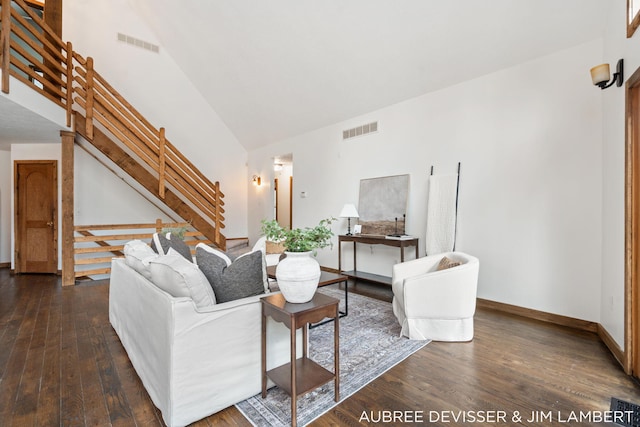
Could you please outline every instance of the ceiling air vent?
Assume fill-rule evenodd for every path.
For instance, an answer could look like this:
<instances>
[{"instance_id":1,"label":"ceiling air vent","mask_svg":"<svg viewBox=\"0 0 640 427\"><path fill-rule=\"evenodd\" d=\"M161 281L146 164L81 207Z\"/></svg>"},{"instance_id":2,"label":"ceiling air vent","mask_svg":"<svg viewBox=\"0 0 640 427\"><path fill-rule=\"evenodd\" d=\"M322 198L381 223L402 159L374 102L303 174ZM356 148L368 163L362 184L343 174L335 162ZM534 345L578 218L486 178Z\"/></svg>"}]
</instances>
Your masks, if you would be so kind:
<instances>
[{"instance_id":1,"label":"ceiling air vent","mask_svg":"<svg viewBox=\"0 0 640 427\"><path fill-rule=\"evenodd\" d=\"M159 53L159 46L121 33L117 33L118 41L122 42L141 48L157 53Z\"/></svg>"},{"instance_id":2,"label":"ceiling air vent","mask_svg":"<svg viewBox=\"0 0 640 427\"><path fill-rule=\"evenodd\" d=\"M353 128L345 130L343 130L343 140L349 139L355 137L365 135L371 133L377 132L378 128L378 122L373 122Z\"/></svg>"}]
</instances>

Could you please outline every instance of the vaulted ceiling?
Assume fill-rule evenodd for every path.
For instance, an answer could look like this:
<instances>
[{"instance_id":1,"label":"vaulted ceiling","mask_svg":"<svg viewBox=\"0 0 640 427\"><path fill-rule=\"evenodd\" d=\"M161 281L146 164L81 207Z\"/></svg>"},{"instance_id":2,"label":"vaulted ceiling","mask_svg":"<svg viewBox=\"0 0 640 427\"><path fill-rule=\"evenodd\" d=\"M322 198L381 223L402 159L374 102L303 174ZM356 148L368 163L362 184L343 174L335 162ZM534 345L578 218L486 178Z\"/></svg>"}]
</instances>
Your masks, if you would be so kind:
<instances>
[{"instance_id":1,"label":"vaulted ceiling","mask_svg":"<svg viewBox=\"0 0 640 427\"><path fill-rule=\"evenodd\" d=\"M132 6L154 31L163 48L167 50L243 145L249 149L341 121L399 102L600 37L612 2L608 0L317 0L180 0L129 0Z\"/></svg>"},{"instance_id":2,"label":"vaulted ceiling","mask_svg":"<svg viewBox=\"0 0 640 427\"><path fill-rule=\"evenodd\" d=\"M371 111L601 37L611 7L623 7L622 0L399 0L128 0L133 8L155 33L162 49L167 51L247 150L364 114ZM49 125L42 126L41 139L27 111L12 109L0 102L0 150L7 142L50 140Z\"/></svg>"}]
</instances>

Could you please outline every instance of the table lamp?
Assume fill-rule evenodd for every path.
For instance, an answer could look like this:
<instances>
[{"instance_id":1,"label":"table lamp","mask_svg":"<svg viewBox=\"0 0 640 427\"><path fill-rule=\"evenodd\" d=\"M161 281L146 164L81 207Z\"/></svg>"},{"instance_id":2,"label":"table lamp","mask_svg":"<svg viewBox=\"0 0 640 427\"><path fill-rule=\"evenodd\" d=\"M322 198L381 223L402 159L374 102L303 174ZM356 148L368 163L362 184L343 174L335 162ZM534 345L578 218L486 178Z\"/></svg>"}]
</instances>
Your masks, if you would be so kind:
<instances>
[{"instance_id":1,"label":"table lamp","mask_svg":"<svg viewBox=\"0 0 640 427\"><path fill-rule=\"evenodd\" d=\"M350 219L353 218L359 218L359 215L354 204L345 204L341 211L339 216L342 218L347 218L348 220L348 231L346 235L352 235L350 227Z\"/></svg>"}]
</instances>

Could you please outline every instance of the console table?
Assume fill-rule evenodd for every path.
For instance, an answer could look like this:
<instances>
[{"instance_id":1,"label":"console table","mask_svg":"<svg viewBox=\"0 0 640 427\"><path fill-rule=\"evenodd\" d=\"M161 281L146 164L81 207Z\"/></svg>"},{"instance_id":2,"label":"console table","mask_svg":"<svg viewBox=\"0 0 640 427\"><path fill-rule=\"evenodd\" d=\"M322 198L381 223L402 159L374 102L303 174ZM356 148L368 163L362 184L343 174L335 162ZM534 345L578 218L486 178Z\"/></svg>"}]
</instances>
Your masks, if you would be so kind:
<instances>
[{"instance_id":1,"label":"console table","mask_svg":"<svg viewBox=\"0 0 640 427\"><path fill-rule=\"evenodd\" d=\"M372 235L340 235L338 239L338 251L339 261L338 270L343 274L351 278L360 279L377 283L391 285L392 277L359 271L357 269L357 244L384 245L400 248L400 260L404 263L404 248L407 247L415 246L415 254L416 260L419 256L419 247L418 245L419 239L415 237L404 239L389 239L384 236ZM341 266L342 262L342 242L353 242L353 270L343 271Z\"/></svg>"}]
</instances>

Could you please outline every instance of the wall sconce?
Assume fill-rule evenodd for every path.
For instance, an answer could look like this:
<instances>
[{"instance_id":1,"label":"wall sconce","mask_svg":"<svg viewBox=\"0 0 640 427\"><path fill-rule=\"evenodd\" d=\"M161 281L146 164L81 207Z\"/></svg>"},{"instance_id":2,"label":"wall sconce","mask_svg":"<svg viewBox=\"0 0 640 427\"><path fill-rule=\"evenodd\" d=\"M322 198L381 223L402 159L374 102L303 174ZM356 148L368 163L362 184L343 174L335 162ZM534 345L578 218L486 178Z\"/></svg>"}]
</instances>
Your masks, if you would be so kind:
<instances>
[{"instance_id":1,"label":"wall sconce","mask_svg":"<svg viewBox=\"0 0 640 427\"><path fill-rule=\"evenodd\" d=\"M261 184L261 177L258 175L253 175L252 180L253 185L260 186Z\"/></svg>"},{"instance_id":2,"label":"wall sconce","mask_svg":"<svg viewBox=\"0 0 640 427\"><path fill-rule=\"evenodd\" d=\"M281 171L283 169L283 165L279 163L275 163L274 166L274 171Z\"/></svg>"},{"instance_id":3,"label":"wall sconce","mask_svg":"<svg viewBox=\"0 0 640 427\"><path fill-rule=\"evenodd\" d=\"M591 74L593 84L600 87L601 89L605 89L611 86L615 83L617 87L621 87L623 82L623 59L621 59L617 62L616 71L613 76L613 78L609 83L610 73L609 64L602 64L595 67L591 68L590 72Z\"/></svg>"}]
</instances>

